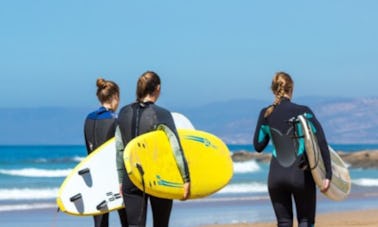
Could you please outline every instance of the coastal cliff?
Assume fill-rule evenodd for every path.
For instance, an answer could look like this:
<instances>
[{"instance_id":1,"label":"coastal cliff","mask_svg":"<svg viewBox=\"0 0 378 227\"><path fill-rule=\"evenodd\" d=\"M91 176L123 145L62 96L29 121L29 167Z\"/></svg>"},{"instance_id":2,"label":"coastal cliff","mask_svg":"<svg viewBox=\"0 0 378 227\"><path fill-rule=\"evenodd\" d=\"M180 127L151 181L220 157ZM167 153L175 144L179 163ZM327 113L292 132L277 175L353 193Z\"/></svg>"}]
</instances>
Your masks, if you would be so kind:
<instances>
[{"instance_id":1,"label":"coastal cliff","mask_svg":"<svg viewBox=\"0 0 378 227\"><path fill-rule=\"evenodd\" d=\"M351 168L378 168L378 150L361 150L363 151L352 152L348 152L336 151L344 161ZM232 154L232 158L234 162L239 162L251 160L254 160L258 162L269 162L271 158L271 154L252 152L243 151L239 151Z\"/></svg>"}]
</instances>

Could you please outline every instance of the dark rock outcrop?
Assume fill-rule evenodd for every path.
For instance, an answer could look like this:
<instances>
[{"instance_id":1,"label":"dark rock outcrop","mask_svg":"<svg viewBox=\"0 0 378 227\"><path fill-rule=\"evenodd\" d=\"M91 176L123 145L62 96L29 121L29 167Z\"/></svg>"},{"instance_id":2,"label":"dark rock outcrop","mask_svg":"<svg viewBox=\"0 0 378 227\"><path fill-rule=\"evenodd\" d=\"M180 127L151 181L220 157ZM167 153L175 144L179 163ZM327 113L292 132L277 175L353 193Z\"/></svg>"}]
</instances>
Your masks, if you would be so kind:
<instances>
[{"instance_id":1,"label":"dark rock outcrop","mask_svg":"<svg viewBox=\"0 0 378 227\"><path fill-rule=\"evenodd\" d=\"M378 150L363 150L365 151L349 152L345 152L339 151L337 152L346 164L350 165L350 168L378 168ZM258 162L269 162L271 158L271 153L262 153L242 151L232 153L232 158L234 162L239 162L251 160L254 160Z\"/></svg>"},{"instance_id":2,"label":"dark rock outcrop","mask_svg":"<svg viewBox=\"0 0 378 227\"><path fill-rule=\"evenodd\" d=\"M378 150L365 150L367 151L362 151L349 153L343 152L338 152L341 158L348 164L353 168L378 168Z\"/></svg>"}]
</instances>

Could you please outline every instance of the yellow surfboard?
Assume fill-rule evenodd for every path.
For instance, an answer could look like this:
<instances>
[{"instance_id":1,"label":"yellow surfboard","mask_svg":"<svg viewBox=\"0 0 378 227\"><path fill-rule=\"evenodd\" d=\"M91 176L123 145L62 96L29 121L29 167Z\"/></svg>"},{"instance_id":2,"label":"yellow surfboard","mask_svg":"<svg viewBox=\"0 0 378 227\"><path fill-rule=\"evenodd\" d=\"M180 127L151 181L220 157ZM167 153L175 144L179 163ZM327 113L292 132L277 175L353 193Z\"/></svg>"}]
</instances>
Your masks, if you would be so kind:
<instances>
[{"instance_id":1,"label":"yellow surfboard","mask_svg":"<svg viewBox=\"0 0 378 227\"><path fill-rule=\"evenodd\" d=\"M183 193L183 181L174 155L175 143L174 145L175 136L164 130L158 130L141 135L129 142L125 149L124 156L125 165L129 176L133 183L140 189L151 195L162 198L173 199L182 199ZM208 196L216 192L228 184L232 177L233 173L233 165L230 152L224 142L216 136L206 132L197 130L179 129L178 133L188 164L191 182L191 199L199 198Z\"/></svg>"},{"instance_id":2,"label":"yellow surfboard","mask_svg":"<svg viewBox=\"0 0 378 227\"><path fill-rule=\"evenodd\" d=\"M103 214L115 210L120 209L124 207L122 196L120 195L119 188L118 175L116 167L116 152L115 139L113 137L95 150L79 163L64 180L59 189L56 201L60 210L67 214L79 216L90 216ZM188 118L182 114L174 112L172 115L177 128L194 129L194 127Z\"/></svg>"}]
</instances>

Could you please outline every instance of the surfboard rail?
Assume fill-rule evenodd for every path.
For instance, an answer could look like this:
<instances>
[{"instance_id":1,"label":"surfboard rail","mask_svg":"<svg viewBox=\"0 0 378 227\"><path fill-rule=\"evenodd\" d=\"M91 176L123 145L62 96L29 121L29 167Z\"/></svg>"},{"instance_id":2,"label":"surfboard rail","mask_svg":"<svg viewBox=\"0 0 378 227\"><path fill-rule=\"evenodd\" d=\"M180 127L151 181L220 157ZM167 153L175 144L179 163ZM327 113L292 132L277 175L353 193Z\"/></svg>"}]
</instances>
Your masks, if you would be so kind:
<instances>
[{"instance_id":1,"label":"surfboard rail","mask_svg":"<svg viewBox=\"0 0 378 227\"><path fill-rule=\"evenodd\" d=\"M324 163L322 159L320 148L317 141L316 137L313 132L308 122L308 121L304 115L300 115L296 118L300 124L302 128L307 159L308 160L312 175L316 184L318 188L321 188L326 174ZM330 188L323 194L327 197L332 200L339 201L343 200L347 198L350 192L351 188L351 179L349 173L348 167L338 154L329 146L331 160L332 172L332 176Z\"/></svg>"},{"instance_id":2,"label":"surfboard rail","mask_svg":"<svg viewBox=\"0 0 378 227\"><path fill-rule=\"evenodd\" d=\"M179 166L175 158L174 152L170 143L169 136L163 130L157 130L139 136L130 141L126 147L124 153L124 161L130 179L138 188L153 196L170 199L182 199L184 182L180 173ZM233 165L230 153L223 141L214 135L200 130L180 129L178 131L180 141L183 148L188 165L190 176L191 192L190 199L202 198L210 195L218 191L229 183L233 174ZM141 166L143 170L142 175L136 166Z\"/></svg>"},{"instance_id":3,"label":"surfboard rail","mask_svg":"<svg viewBox=\"0 0 378 227\"><path fill-rule=\"evenodd\" d=\"M113 137L92 152L76 165L66 177L59 188L56 200L59 210L67 214L78 216L91 216L105 213L120 209L124 207L122 196L119 191L118 173L116 167L116 155L115 138ZM194 126L186 116L180 113L172 112L172 116L175 122L176 128L194 129ZM158 183L165 184L170 183L161 179Z\"/></svg>"}]
</instances>

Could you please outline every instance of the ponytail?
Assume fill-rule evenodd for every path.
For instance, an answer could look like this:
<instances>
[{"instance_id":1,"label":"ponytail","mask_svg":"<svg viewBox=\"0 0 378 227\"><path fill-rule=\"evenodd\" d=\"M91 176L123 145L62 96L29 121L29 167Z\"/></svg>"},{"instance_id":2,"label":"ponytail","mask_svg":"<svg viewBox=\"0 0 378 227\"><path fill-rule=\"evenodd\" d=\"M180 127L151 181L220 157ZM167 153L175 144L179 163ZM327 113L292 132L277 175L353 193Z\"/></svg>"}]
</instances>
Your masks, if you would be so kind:
<instances>
[{"instance_id":1,"label":"ponytail","mask_svg":"<svg viewBox=\"0 0 378 227\"><path fill-rule=\"evenodd\" d=\"M138 80L137 85L136 94L137 100L138 102L142 102L144 97L145 98L147 95L151 95L161 83L160 78L155 72L151 71L146 71L148 72L143 73Z\"/></svg>"},{"instance_id":2,"label":"ponytail","mask_svg":"<svg viewBox=\"0 0 378 227\"><path fill-rule=\"evenodd\" d=\"M266 118L271 115L277 105L279 105L283 97L287 94L291 93L293 89L293 81L290 76L290 75L284 72L277 72L272 81L271 88L272 91L275 96L275 100L274 100L273 104L268 107L264 114L265 119Z\"/></svg>"}]
</instances>

